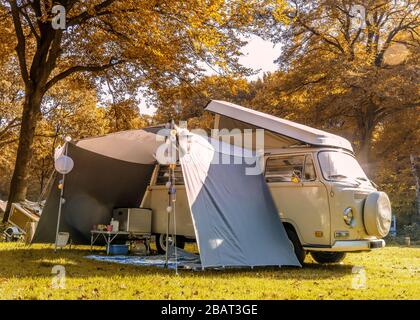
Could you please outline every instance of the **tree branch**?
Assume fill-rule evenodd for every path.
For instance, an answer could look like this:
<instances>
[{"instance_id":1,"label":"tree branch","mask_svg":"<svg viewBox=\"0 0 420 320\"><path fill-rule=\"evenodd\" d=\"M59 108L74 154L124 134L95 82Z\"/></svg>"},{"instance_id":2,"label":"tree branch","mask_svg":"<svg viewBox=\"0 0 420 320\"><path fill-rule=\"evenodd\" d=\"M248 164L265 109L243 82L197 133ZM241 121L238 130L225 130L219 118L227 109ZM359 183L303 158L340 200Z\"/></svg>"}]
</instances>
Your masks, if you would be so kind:
<instances>
[{"instance_id":1,"label":"tree branch","mask_svg":"<svg viewBox=\"0 0 420 320\"><path fill-rule=\"evenodd\" d=\"M31 85L27 68L26 57L26 41L21 22L20 17L20 12L16 0L9 0L10 6L11 4L11 9L14 27L18 42L16 47L16 51L18 56L19 64L22 77L26 87L28 87Z\"/></svg>"},{"instance_id":2,"label":"tree branch","mask_svg":"<svg viewBox=\"0 0 420 320\"><path fill-rule=\"evenodd\" d=\"M0 137L4 136L7 132L9 130L20 125L21 124L17 121L21 119L18 117L16 117L10 121L1 131L0 129Z\"/></svg>"},{"instance_id":3,"label":"tree branch","mask_svg":"<svg viewBox=\"0 0 420 320\"><path fill-rule=\"evenodd\" d=\"M304 81L300 84L294 88L288 91L283 95L288 96L295 93L299 91L308 85L319 83L327 79L329 77L325 75L326 76L322 76L317 79Z\"/></svg>"},{"instance_id":4,"label":"tree branch","mask_svg":"<svg viewBox=\"0 0 420 320\"><path fill-rule=\"evenodd\" d=\"M80 65L71 67L64 71L58 74L50 80L49 80L45 86L44 91L45 92L47 91L58 82L73 74L77 72L98 72L103 71L109 68L119 64L124 63L124 61L123 60L113 61L111 60L108 64L102 65L92 65L82 66Z\"/></svg>"},{"instance_id":5,"label":"tree branch","mask_svg":"<svg viewBox=\"0 0 420 320\"><path fill-rule=\"evenodd\" d=\"M61 42L63 33L62 30L57 30L52 41L51 47L48 53L48 56L46 60L46 68L49 75L56 65L56 63L62 49L61 46Z\"/></svg>"},{"instance_id":6,"label":"tree branch","mask_svg":"<svg viewBox=\"0 0 420 320\"><path fill-rule=\"evenodd\" d=\"M12 139L0 142L0 148L4 147L5 145L13 143L18 141L20 139L15 138L17 139Z\"/></svg>"},{"instance_id":7,"label":"tree branch","mask_svg":"<svg viewBox=\"0 0 420 320\"><path fill-rule=\"evenodd\" d=\"M32 33L38 41L40 41L40 37L37 32L26 10L26 6L25 8L21 8L20 11L29 26Z\"/></svg>"},{"instance_id":8,"label":"tree branch","mask_svg":"<svg viewBox=\"0 0 420 320\"><path fill-rule=\"evenodd\" d=\"M337 48L343 53L344 53L344 49L342 47L337 41L338 40L334 39L336 41L333 41L329 39L324 35L320 33L320 32L308 25L296 16L296 21L299 23L306 29L315 35L319 37L327 43Z\"/></svg>"},{"instance_id":9,"label":"tree branch","mask_svg":"<svg viewBox=\"0 0 420 320\"><path fill-rule=\"evenodd\" d=\"M375 116L379 119L382 119L389 116L404 110L408 109L419 108L420 106L420 101L414 101L414 102L406 104L403 105L398 107L392 108L393 109L383 107L379 108L374 112Z\"/></svg>"},{"instance_id":10,"label":"tree branch","mask_svg":"<svg viewBox=\"0 0 420 320\"><path fill-rule=\"evenodd\" d=\"M381 65L386 51L397 34L402 31L410 28L419 26L418 14L410 21L404 24L404 22L411 12L409 10L401 19L398 25L392 30L389 33L386 40L383 45L381 49L377 55L375 59L375 63L376 67ZM415 8L417 8L417 4Z\"/></svg>"},{"instance_id":11,"label":"tree branch","mask_svg":"<svg viewBox=\"0 0 420 320\"><path fill-rule=\"evenodd\" d=\"M68 20L67 26L72 26L80 24L85 21L93 17L97 16L97 14L91 14L86 11L85 11L80 14ZM102 10L110 6L116 0L104 0L104 1L94 6L93 10L95 13L99 13Z\"/></svg>"}]
</instances>

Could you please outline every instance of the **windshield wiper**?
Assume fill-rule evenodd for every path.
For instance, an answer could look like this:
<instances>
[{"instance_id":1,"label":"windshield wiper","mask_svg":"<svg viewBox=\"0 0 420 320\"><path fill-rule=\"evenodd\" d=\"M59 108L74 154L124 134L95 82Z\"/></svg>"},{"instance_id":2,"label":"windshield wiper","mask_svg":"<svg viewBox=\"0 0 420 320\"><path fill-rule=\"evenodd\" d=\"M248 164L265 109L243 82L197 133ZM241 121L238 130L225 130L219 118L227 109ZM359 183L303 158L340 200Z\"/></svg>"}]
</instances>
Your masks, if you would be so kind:
<instances>
[{"instance_id":1,"label":"windshield wiper","mask_svg":"<svg viewBox=\"0 0 420 320\"><path fill-rule=\"evenodd\" d=\"M379 188L378 185L371 180L365 177L356 177L356 179L368 182L372 185L370 186L372 186L377 189Z\"/></svg>"},{"instance_id":2,"label":"windshield wiper","mask_svg":"<svg viewBox=\"0 0 420 320\"><path fill-rule=\"evenodd\" d=\"M350 178L346 176L341 174L335 174L333 175L329 175L328 178L333 178L331 179L338 178Z\"/></svg>"},{"instance_id":3,"label":"windshield wiper","mask_svg":"<svg viewBox=\"0 0 420 320\"><path fill-rule=\"evenodd\" d=\"M379 187L373 180L369 180L373 187L377 189L379 189Z\"/></svg>"},{"instance_id":4,"label":"windshield wiper","mask_svg":"<svg viewBox=\"0 0 420 320\"><path fill-rule=\"evenodd\" d=\"M328 178L330 179L341 178L345 179L349 179L355 182L357 185L358 187L361 183L361 182L354 178L352 178L342 174L335 174L333 175L329 175Z\"/></svg>"}]
</instances>

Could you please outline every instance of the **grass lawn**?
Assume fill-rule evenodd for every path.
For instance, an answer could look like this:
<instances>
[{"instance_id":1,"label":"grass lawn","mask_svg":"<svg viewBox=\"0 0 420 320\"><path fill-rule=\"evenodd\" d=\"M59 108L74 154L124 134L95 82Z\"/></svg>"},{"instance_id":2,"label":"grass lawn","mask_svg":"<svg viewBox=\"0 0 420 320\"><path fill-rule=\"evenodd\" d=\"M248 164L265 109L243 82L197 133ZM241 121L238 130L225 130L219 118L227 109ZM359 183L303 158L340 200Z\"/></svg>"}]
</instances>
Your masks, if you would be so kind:
<instances>
[{"instance_id":1,"label":"grass lawn","mask_svg":"<svg viewBox=\"0 0 420 320\"><path fill-rule=\"evenodd\" d=\"M420 299L420 248L392 247L370 252L349 254L341 264L324 266L314 263L308 255L304 269L294 268L266 268L250 270L200 271L197 272L184 270L177 277L173 271L149 267L138 267L92 261L84 258L89 252L87 247L80 247L70 250L66 249L55 254L51 246L40 245L26 246L21 243L0 243L0 299ZM66 269L66 288L53 290L51 270L54 265L63 265ZM366 274L366 289L352 289L352 266L364 266Z\"/></svg>"}]
</instances>

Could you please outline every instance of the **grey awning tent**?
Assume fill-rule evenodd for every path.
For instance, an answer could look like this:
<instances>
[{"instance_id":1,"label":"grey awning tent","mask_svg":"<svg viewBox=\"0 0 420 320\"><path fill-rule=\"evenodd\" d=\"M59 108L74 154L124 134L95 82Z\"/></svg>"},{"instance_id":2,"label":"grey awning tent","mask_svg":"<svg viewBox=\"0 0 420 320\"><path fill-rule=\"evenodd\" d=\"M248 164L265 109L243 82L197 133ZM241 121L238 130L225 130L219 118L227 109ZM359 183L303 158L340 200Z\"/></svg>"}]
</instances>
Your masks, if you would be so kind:
<instances>
[{"instance_id":1,"label":"grey awning tent","mask_svg":"<svg viewBox=\"0 0 420 320\"><path fill-rule=\"evenodd\" d=\"M70 143L68 147L68 155L74 160L74 167L71 173L66 176L64 195L65 203L62 209L62 216L60 222L60 231L70 232L73 243L85 244L90 242L90 231L95 224L108 224L111 218L112 209L119 207L139 207L141 201L151 177L155 162L153 154L162 141L158 140L152 130L132 130L110 134L105 136L85 139L74 143ZM54 243L60 193L58 186L61 175L57 175L51 190L49 194L33 239L34 243Z\"/></svg>"}]
</instances>

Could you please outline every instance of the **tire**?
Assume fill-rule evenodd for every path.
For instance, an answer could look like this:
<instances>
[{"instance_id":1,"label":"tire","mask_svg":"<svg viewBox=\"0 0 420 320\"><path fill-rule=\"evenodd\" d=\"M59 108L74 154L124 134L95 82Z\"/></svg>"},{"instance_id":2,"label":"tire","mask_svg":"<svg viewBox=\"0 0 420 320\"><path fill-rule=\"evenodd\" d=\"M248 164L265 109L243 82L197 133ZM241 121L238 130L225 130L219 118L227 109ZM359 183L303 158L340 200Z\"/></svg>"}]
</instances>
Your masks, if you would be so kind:
<instances>
[{"instance_id":1,"label":"tire","mask_svg":"<svg viewBox=\"0 0 420 320\"><path fill-rule=\"evenodd\" d=\"M292 243L294 248L294 251L298 260L301 265L303 265L306 256L306 252L303 248L297 235L295 231L290 227L285 226L285 229L288 237Z\"/></svg>"},{"instance_id":2,"label":"tire","mask_svg":"<svg viewBox=\"0 0 420 320\"><path fill-rule=\"evenodd\" d=\"M165 254L166 252L166 234L156 234L156 244L157 250L159 254ZM184 249L185 245L185 238L182 236L177 235L176 238L176 246L179 248Z\"/></svg>"},{"instance_id":3,"label":"tire","mask_svg":"<svg viewBox=\"0 0 420 320\"><path fill-rule=\"evenodd\" d=\"M345 258L346 254L345 252L325 252L320 251L316 252L311 252L311 255L315 261L321 264L332 263L337 263L341 261Z\"/></svg>"}]
</instances>

